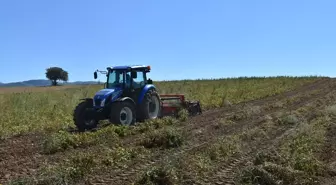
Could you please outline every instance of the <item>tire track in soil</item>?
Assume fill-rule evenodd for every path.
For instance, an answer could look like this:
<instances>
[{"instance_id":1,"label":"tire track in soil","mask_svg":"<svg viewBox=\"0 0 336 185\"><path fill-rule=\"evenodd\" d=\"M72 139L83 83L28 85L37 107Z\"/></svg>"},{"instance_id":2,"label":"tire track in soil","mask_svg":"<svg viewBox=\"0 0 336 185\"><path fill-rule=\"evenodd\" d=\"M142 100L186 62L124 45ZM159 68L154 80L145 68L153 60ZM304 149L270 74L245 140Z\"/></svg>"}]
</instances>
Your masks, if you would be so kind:
<instances>
[{"instance_id":1,"label":"tire track in soil","mask_svg":"<svg viewBox=\"0 0 336 185\"><path fill-rule=\"evenodd\" d=\"M235 177L237 171L235 170L239 167L242 167L254 158L254 154L258 151L258 152L268 150L272 148L276 142L281 140L284 136L287 130L283 130L285 131L280 131L276 134L274 135L277 136L273 139L263 143L259 143L260 146L264 146L257 149L251 150L237 157L233 158L228 162L223 162L227 165L223 165L218 168L216 172L213 176L207 176L212 178L211 179L207 178L201 180L193 184L198 185L210 185L214 184L219 185L235 185L234 177Z\"/></svg>"},{"instance_id":2,"label":"tire track in soil","mask_svg":"<svg viewBox=\"0 0 336 185\"><path fill-rule=\"evenodd\" d=\"M236 184L234 180L238 167L241 169L244 166L246 166L247 162L251 161L254 159L254 155L258 152L263 151L265 151L277 146L280 142L282 138L286 137L287 135L291 134L291 131L296 127L292 127L288 129L284 128L277 130L277 132L271 140L265 140L259 143L255 143L255 148L249 150L241 155L234 158L229 161L231 162L224 162L223 161L224 165L220 165L215 174L207 176L207 178L198 181L194 179L191 180L195 182L194 184L199 185L206 185L215 184L219 185L223 184L228 185L234 185ZM327 94L335 93L335 91L330 92L326 91L327 93L321 98L322 97L318 98L315 97L304 104L308 104L320 99L326 98ZM299 106L295 106L295 108L299 108ZM212 183L211 181L209 178L212 178ZM324 106L323 104L322 107Z\"/></svg>"},{"instance_id":3,"label":"tire track in soil","mask_svg":"<svg viewBox=\"0 0 336 185\"><path fill-rule=\"evenodd\" d=\"M133 163L134 164L130 165L135 167L126 169L127 172L123 172L125 171L120 169L110 175L110 178L104 178L101 176L96 176L93 180L94 182L88 184L115 183L120 184L132 181L134 178L135 174L151 166L160 162L165 158L180 155L186 152L190 152L199 150L207 146L213 139L217 137L219 133L214 134L203 138L206 142L202 143L198 145L193 145L185 147L179 151L164 151L152 156ZM290 92L285 93L285 95L277 95L270 97L264 101L260 100L254 100L255 104L251 104L254 106L262 105L266 102L269 103L275 100L278 101L281 99L283 99L300 94L303 91L311 91L317 88L323 88L324 85L329 85L330 79L324 79L318 81L314 83ZM226 132L220 134L228 134L236 131L241 131L246 125L251 126L249 125L255 126L258 124L249 124L251 121L257 119L255 118L250 120L237 123L238 127L234 127L231 125ZM205 115L213 115L210 117L205 117L206 119L201 121L202 124L192 127L193 129L198 128L208 121L212 122L217 119L213 117L217 113L221 113L220 109ZM302 99L300 99L300 103L297 104L293 107L300 107L306 101L313 97L305 97ZM265 113L267 114L281 110L280 108L275 108ZM321 92L313 96L317 98L322 94ZM115 173L117 172L121 172L121 174ZM207 125L211 125L208 122Z\"/></svg>"}]
</instances>

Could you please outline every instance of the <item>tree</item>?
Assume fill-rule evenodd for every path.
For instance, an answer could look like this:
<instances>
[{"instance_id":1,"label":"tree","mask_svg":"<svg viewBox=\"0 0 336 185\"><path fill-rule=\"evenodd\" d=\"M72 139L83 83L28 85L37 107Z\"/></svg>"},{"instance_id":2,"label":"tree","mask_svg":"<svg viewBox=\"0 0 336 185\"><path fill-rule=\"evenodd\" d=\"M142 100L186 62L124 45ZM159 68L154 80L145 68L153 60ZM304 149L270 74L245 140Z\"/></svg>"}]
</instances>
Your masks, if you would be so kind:
<instances>
[{"instance_id":1,"label":"tree","mask_svg":"<svg viewBox=\"0 0 336 185\"><path fill-rule=\"evenodd\" d=\"M50 80L52 81L52 85L55 86L56 86L58 82L56 81L60 80L64 81L68 81L68 72L59 67L51 67L47 69L46 70L46 77Z\"/></svg>"}]
</instances>

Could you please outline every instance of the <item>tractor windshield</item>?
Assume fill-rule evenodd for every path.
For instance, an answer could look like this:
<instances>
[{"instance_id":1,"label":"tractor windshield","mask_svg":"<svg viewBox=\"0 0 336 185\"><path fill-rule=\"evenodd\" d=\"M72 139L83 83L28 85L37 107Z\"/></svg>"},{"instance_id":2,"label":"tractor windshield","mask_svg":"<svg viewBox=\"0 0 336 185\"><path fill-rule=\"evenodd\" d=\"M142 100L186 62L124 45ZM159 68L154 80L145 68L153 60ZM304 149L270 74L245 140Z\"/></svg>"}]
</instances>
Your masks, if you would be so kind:
<instances>
[{"instance_id":1,"label":"tractor windshield","mask_svg":"<svg viewBox=\"0 0 336 185\"><path fill-rule=\"evenodd\" d=\"M121 88L123 87L124 79L124 71L120 70L113 70L109 72L107 80L107 84L106 88L112 89L113 88Z\"/></svg>"}]
</instances>

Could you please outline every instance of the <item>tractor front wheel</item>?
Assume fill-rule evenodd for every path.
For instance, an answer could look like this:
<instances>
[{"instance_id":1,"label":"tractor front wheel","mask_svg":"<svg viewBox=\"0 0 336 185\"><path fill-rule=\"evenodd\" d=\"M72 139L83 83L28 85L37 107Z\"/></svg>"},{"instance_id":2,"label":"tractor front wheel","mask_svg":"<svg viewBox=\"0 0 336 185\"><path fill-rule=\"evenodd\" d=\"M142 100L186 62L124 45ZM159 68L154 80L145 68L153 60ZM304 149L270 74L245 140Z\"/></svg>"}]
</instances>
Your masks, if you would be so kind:
<instances>
[{"instance_id":1,"label":"tractor front wheel","mask_svg":"<svg viewBox=\"0 0 336 185\"><path fill-rule=\"evenodd\" d=\"M79 131L83 131L92 129L97 127L98 121L95 117L95 113L93 109L93 101L92 99L88 99L78 104L74 111L73 118L74 122L77 127Z\"/></svg>"},{"instance_id":2,"label":"tractor front wheel","mask_svg":"<svg viewBox=\"0 0 336 185\"><path fill-rule=\"evenodd\" d=\"M139 114L140 112L139 119L143 121L147 119L155 119L160 117L161 111L161 101L159 96L157 92L153 89L150 89L145 95L143 101L139 107L139 112L138 110Z\"/></svg>"},{"instance_id":3,"label":"tractor front wheel","mask_svg":"<svg viewBox=\"0 0 336 185\"><path fill-rule=\"evenodd\" d=\"M135 107L134 103L130 101L126 100L127 101L115 102L114 104L111 108L110 121L111 123L116 124L128 126L135 124L136 118L135 113L136 115Z\"/></svg>"}]
</instances>

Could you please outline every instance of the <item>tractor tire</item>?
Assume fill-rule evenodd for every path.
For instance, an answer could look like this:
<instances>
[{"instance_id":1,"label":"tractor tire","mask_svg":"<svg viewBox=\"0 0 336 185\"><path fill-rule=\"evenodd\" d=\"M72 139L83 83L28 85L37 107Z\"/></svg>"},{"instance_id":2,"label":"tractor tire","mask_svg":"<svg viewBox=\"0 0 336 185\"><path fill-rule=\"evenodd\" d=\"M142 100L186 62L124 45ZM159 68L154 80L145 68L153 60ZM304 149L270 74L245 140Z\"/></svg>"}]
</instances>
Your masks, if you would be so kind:
<instances>
[{"instance_id":1,"label":"tractor tire","mask_svg":"<svg viewBox=\"0 0 336 185\"><path fill-rule=\"evenodd\" d=\"M74 111L73 118L74 123L80 132L81 131L90 130L96 128L98 124L98 120L95 117L93 110L92 111L93 105L93 101L92 99L88 99L82 102L77 105ZM91 107L91 111L90 109Z\"/></svg>"},{"instance_id":2,"label":"tractor tire","mask_svg":"<svg viewBox=\"0 0 336 185\"><path fill-rule=\"evenodd\" d=\"M120 125L129 126L134 125L136 121L136 111L135 104L132 102L128 100L124 101L118 102L116 102L112 105L111 110L110 117L110 121L112 124L116 124Z\"/></svg>"},{"instance_id":3,"label":"tractor tire","mask_svg":"<svg viewBox=\"0 0 336 185\"><path fill-rule=\"evenodd\" d=\"M138 120L143 121L150 119L154 119L162 117L161 116L161 112L162 104L159 96L156 90L154 89L150 89L144 96L143 102L139 105L139 111L138 109L139 116Z\"/></svg>"}]
</instances>

